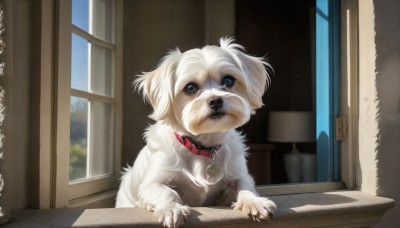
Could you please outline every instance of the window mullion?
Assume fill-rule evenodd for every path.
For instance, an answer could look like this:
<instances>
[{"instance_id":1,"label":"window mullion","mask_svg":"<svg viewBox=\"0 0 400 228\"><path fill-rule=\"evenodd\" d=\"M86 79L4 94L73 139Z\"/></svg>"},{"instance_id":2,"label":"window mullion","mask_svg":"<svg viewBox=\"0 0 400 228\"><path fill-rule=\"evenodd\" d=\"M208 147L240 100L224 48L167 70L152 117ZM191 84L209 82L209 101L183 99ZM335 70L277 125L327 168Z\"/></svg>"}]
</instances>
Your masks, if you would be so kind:
<instances>
[{"instance_id":1,"label":"window mullion","mask_svg":"<svg viewBox=\"0 0 400 228\"><path fill-rule=\"evenodd\" d=\"M92 164L92 129L92 103L89 99L88 104L88 113L87 120L88 118L87 125L87 149L86 160L86 178L91 178L92 176L92 168L91 170Z\"/></svg>"},{"instance_id":2,"label":"window mullion","mask_svg":"<svg viewBox=\"0 0 400 228\"><path fill-rule=\"evenodd\" d=\"M90 42L95 43L95 44L108 49L114 50L115 48L115 44L109 42L99 38L86 32L78 27L74 25L71 25L71 28L72 32L86 39Z\"/></svg>"},{"instance_id":3,"label":"window mullion","mask_svg":"<svg viewBox=\"0 0 400 228\"><path fill-rule=\"evenodd\" d=\"M89 19L88 17L89 22L88 27L89 25L89 33L92 34L93 34L93 1L91 0L87 1L89 2Z\"/></svg>"},{"instance_id":4,"label":"window mullion","mask_svg":"<svg viewBox=\"0 0 400 228\"><path fill-rule=\"evenodd\" d=\"M114 97L107 96L91 93L88 92L75 89L70 89L70 92L71 96L79 97L84 98L86 98L90 100L95 100L101 102L110 103L114 103L115 99Z\"/></svg>"},{"instance_id":5,"label":"window mullion","mask_svg":"<svg viewBox=\"0 0 400 228\"><path fill-rule=\"evenodd\" d=\"M91 178L92 176L92 166L93 162L92 153L92 141L93 137L92 126L92 100L88 99L88 103L87 130L87 139L86 170L86 178ZM88 89L89 93L92 92L92 42L89 42L88 45L88 73L87 78L88 82ZM91 35L92 33L92 12L93 4L91 0L89 0L89 31Z\"/></svg>"},{"instance_id":6,"label":"window mullion","mask_svg":"<svg viewBox=\"0 0 400 228\"><path fill-rule=\"evenodd\" d=\"M90 41L88 44L88 51L87 55L88 61L88 72L87 79L88 87L88 91L92 92L92 44Z\"/></svg>"}]
</instances>

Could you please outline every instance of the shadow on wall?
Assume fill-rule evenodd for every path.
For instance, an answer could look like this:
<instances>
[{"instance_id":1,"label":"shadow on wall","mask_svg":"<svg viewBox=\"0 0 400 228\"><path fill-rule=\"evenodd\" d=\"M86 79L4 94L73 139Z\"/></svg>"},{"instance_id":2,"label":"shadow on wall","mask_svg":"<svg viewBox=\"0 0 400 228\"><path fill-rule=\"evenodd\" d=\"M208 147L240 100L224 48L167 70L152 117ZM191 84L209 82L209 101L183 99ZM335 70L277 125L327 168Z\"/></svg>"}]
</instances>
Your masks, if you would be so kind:
<instances>
[{"instance_id":1,"label":"shadow on wall","mask_svg":"<svg viewBox=\"0 0 400 228\"><path fill-rule=\"evenodd\" d=\"M400 183L396 174L399 170L400 156L400 63L400 45L399 41L400 33L400 2L396 0L380 1L374 1L375 11L375 26L376 34L375 39L377 55L376 60L376 78L377 98L379 111L378 122L378 127L379 131L377 152L378 168L378 195L388 197L400 202ZM382 220L376 227L400 227L400 205L397 203L395 208L385 214Z\"/></svg>"}]
</instances>

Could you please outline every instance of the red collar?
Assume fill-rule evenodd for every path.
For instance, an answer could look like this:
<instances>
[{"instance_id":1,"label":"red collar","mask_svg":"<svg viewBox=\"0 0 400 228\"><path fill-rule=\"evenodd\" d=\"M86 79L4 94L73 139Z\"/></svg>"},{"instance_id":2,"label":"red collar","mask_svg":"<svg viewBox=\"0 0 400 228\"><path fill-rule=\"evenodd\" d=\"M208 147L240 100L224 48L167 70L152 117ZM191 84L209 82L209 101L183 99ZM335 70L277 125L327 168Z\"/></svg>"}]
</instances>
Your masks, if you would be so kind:
<instances>
[{"instance_id":1,"label":"red collar","mask_svg":"<svg viewBox=\"0 0 400 228\"><path fill-rule=\"evenodd\" d=\"M195 144L189 137L183 136L175 132L174 134L180 143L191 152L194 154L203 156L207 157L211 157L216 155L212 153L215 153L220 149L222 145L218 145L213 147L202 147Z\"/></svg>"}]
</instances>

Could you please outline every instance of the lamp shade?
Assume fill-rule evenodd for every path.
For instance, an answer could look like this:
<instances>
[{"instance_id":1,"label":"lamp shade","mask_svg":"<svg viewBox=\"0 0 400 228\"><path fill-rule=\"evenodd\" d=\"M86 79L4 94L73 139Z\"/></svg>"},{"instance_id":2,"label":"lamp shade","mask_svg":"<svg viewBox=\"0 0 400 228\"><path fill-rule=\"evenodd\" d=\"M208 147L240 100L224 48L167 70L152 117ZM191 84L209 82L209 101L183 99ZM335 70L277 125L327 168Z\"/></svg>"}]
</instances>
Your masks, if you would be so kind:
<instances>
[{"instance_id":1,"label":"lamp shade","mask_svg":"<svg viewBox=\"0 0 400 228\"><path fill-rule=\"evenodd\" d=\"M272 142L285 142L289 143L302 142L311 142L315 141L315 120L313 112L270 112L269 118L268 133L268 140Z\"/></svg>"}]
</instances>

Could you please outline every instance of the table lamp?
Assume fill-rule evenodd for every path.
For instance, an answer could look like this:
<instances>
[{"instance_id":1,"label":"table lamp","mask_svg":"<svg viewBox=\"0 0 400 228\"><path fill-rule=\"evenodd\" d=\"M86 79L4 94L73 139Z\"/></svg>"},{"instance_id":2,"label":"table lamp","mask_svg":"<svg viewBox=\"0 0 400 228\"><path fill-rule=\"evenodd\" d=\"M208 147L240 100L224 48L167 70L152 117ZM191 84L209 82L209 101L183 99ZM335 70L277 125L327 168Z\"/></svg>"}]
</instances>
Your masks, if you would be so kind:
<instances>
[{"instance_id":1,"label":"table lamp","mask_svg":"<svg viewBox=\"0 0 400 228\"><path fill-rule=\"evenodd\" d=\"M313 177L303 177L302 173L309 173L306 175L315 175L315 154L312 158L306 154L302 154L296 147L296 143L303 142L315 142L315 118L313 112L270 112L269 116L268 135L268 140L272 142L292 143L292 151L284 156L285 168L289 182L294 183L304 181L312 181ZM302 171L306 168L305 172Z\"/></svg>"}]
</instances>

